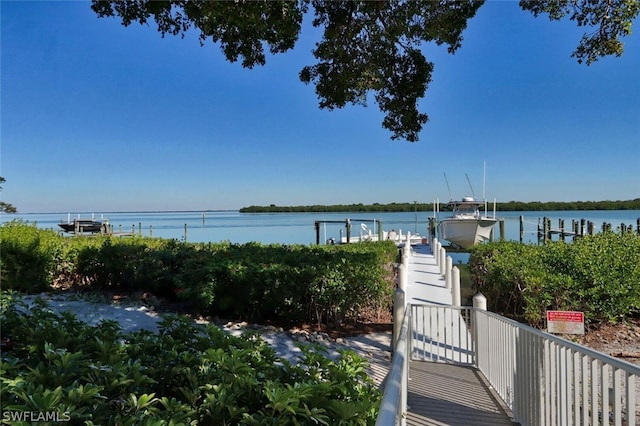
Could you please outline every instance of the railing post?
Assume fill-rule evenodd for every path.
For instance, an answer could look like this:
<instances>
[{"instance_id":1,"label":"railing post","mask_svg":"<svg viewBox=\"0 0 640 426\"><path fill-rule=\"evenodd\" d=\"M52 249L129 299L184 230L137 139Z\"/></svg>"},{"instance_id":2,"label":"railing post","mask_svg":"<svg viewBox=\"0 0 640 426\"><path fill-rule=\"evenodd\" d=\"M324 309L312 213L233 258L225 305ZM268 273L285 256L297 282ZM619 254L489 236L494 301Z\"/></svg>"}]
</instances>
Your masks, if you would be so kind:
<instances>
[{"instance_id":1,"label":"railing post","mask_svg":"<svg viewBox=\"0 0 640 426\"><path fill-rule=\"evenodd\" d=\"M440 275L444 276L445 275L446 261L446 251L444 247L441 247L440 250L439 262L440 270Z\"/></svg>"},{"instance_id":2,"label":"railing post","mask_svg":"<svg viewBox=\"0 0 640 426\"><path fill-rule=\"evenodd\" d=\"M397 318L397 323L401 324L398 333L395 334L397 340L390 370L387 376L382 399L378 416L376 420L376 426L400 425L406 426L407 404L407 393L409 354L411 353L410 334L409 330L411 321L411 305L408 305L409 310L405 309L405 316ZM401 290L397 289L397 294L400 294ZM404 306L401 302L399 306Z\"/></svg>"},{"instance_id":3,"label":"railing post","mask_svg":"<svg viewBox=\"0 0 640 426\"><path fill-rule=\"evenodd\" d=\"M409 361L411 358L413 343L411 334L410 333L405 336L405 354L403 361L400 395L400 407L401 411L400 416L400 426L406 426L406 421L408 409L407 398L408 400ZM409 309L408 316L408 325L412 324L411 313L411 305L407 306L404 307Z\"/></svg>"},{"instance_id":4,"label":"railing post","mask_svg":"<svg viewBox=\"0 0 640 426\"><path fill-rule=\"evenodd\" d=\"M481 293L477 293L473 298L473 306L474 308L482 311L486 311L487 309L487 301L485 296Z\"/></svg>"},{"instance_id":5,"label":"railing post","mask_svg":"<svg viewBox=\"0 0 640 426\"><path fill-rule=\"evenodd\" d=\"M401 256L402 266L403 264L405 268L408 268L409 255L408 251L406 247L403 247L402 252L402 258Z\"/></svg>"},{"instance_id":6,"label":"railing post","mask_svg":"<svg viewBox=\"0 0 640 426\"><path fill-rule=\"evenodd\" d=\"M456 307L461 307L460 282L460 272L458 267L454 266L451 270L452 290L452 305Z\"/></svg>"},{"instance_id":7,"label":"railing post","mask_svg":"<svg viewBox=\"0 0 640 426\"><path fill-rule=\"evenodd\" d=\"M411 255L411 247L407 242L403 248L403 257L407 259L403 259L404 262L408 264L408 259Z\"/></svg>"},{"instance_id":8,"label":"railing post","mask_svg":"<svg viewBox=\"0 0 640 426\"><path fill-rule=\"evenodd\" d=\"M479 323L480 311L486 311L487 302L485 296L481 293L477 293L473 298L473 331L473 342L475 357L475 366L480 369L479 354L480 353L479 346L480 346L479 341L480 334L479 331Z\"/></svg>"},{"instance_id":9,"label":"railing post","mask_svg":"<svg viewBox=\"0 0 640 426\"><path fill-rule=\"evenodd\" d=\"M399 288L394 291L393 316L394 323L393 326L392 354L395 354L396 349L401 330L403 320L405 311L405 291Z\"/></svg>"},{"instance_id":10,"label":"railing post","mask_svg":"<svg viewBox=\"0 0 640 426\"><path fill-rule=\"evenodd\" d=\"M407 268L406 266L403 262L398 268L398 287L404 291L406 290L407 281Z\"/></svg>"}]
</instances>

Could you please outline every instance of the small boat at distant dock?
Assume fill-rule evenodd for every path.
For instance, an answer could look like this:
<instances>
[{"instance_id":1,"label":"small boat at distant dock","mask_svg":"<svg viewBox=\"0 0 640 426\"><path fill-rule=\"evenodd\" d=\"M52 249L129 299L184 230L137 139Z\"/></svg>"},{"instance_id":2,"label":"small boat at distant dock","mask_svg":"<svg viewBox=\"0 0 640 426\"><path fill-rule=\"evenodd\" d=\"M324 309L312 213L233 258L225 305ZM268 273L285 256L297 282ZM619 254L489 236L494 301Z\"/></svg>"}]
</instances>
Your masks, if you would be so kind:
<instances>
[{"instance_id":1,"label":"small boat at distant dock","mask_svg":"<svg viewBox=\"0 0 640 426\"><path fill-rule=\"evenodd\" d=\"M66 222L62 221L58 224L60 228L62 228L64 232L77 234L88 233L95 233L106 232L109 223L107 219L96 220L92 217L91 219L82 219L79 217L75 219L71 220L70 214Z\"/></svg>"}]
</instances>

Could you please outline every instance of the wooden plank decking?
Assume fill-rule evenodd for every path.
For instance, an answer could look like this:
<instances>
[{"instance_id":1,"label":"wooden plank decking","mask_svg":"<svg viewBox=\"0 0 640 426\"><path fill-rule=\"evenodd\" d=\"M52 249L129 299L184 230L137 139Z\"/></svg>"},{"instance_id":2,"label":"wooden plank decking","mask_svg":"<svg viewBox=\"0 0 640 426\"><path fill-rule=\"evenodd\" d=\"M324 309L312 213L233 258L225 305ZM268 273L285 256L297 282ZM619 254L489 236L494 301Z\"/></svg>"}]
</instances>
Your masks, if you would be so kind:
<instances>
[{"instance_id":1,"label":"wooden plank decking","mask_svg":"<svg viewBox=\"0 0 640 426\"><path fill-rule=\"evenodd\" d=\"M407 425L512 425L510 414L502 400L493 392L480 372L472 366L451 363L420 361L412 361L410 367ZM408 282L406 290L406 302L416 304L452 305L451 291L446 288L445 280L439 273L439 269L429 247L425 245L417 245L408 263ZM416 346L422 342L415 341Z\"/></svg>"},{"instance_id":2,"label":"wooden plank decking","mask_svg":"<svg viewBox=\"0 0 640 426\"><path fill-rule=\"evenodd\" d=\"M441 425L480 426L493 425L497 426L513 424L502 401L492 392L479 371L472 367L424 361L412 361L410 368L410 379L409 384L407 425Z\"/></svg>"}]
</instances>

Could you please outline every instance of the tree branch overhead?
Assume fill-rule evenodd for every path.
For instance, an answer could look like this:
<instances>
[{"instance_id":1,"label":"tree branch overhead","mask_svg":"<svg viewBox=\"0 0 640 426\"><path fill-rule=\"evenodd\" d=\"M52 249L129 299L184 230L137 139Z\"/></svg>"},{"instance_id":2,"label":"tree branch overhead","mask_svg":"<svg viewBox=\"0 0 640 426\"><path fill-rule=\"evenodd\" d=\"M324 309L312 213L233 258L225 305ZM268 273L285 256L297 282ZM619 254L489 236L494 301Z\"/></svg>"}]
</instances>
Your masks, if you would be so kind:
<instances>
[{"instance_id":1,"label":"tree branch overhead","mask_svg":"<svg viewBox=\"0 0 640 426\"><path fill-rule=\"evenodd\" d=\"M293 48L298 40L305 15L313 8L312 26L324 29L322 39L316 43L313 53L317 63L303 67L299 74L301 82L314 85L320 108L332 110L350 104L365 105L370 93L384 116L382 126L391 132L391 139L402 139L412 142L418 141L423 127L428 121L428 115L418 109L418 101L425 96L435 66L422 55L421 47L428 43L446 45L450 54L462 46L462 33L479 8L484 4L484 0L434 1L393 0L387 1L337 1L303 0L212 1L200 0L159 1L143 0L93 0L91 7L98 17L119 17L124 27L136 22L146 26L153 20L162 36L169 34L182 36L192 28L198 31L201 46L209 39L219 45L226 59L231 62L241 62L243 67L250 68L267 63L266 49L271 54L283 53ZM547 14L551 20L559 20L567 16L579 26L596 27L591 34L584 34L572 56L580 63L590 64L605 56L622 56L624 46L620 39L631 34L632 21L639 15L640 3L636 0L520 0L520 7L536 16Z\"/></svg>"}]
</instances>

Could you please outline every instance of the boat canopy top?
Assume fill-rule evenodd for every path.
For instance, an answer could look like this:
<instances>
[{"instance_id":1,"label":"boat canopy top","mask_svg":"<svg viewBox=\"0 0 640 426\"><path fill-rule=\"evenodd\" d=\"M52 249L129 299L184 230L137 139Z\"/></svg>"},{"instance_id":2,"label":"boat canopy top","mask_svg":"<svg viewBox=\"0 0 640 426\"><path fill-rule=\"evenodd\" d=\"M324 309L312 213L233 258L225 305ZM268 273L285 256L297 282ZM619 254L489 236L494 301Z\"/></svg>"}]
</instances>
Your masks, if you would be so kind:
<instances>
[{"instance_id":1,"label":"boat canopy top","mask_svg":"<svg viewBox=\"0 0 640 426\"><path fill-rule=\"evenodd\" d=\"M447 208L458 209L462 208L466 209L473 208L478 208L485 205L485 201L476 200L472 197L464 197L461 201L450 200L446 205Z\"/></svg>"}]
</instances>

